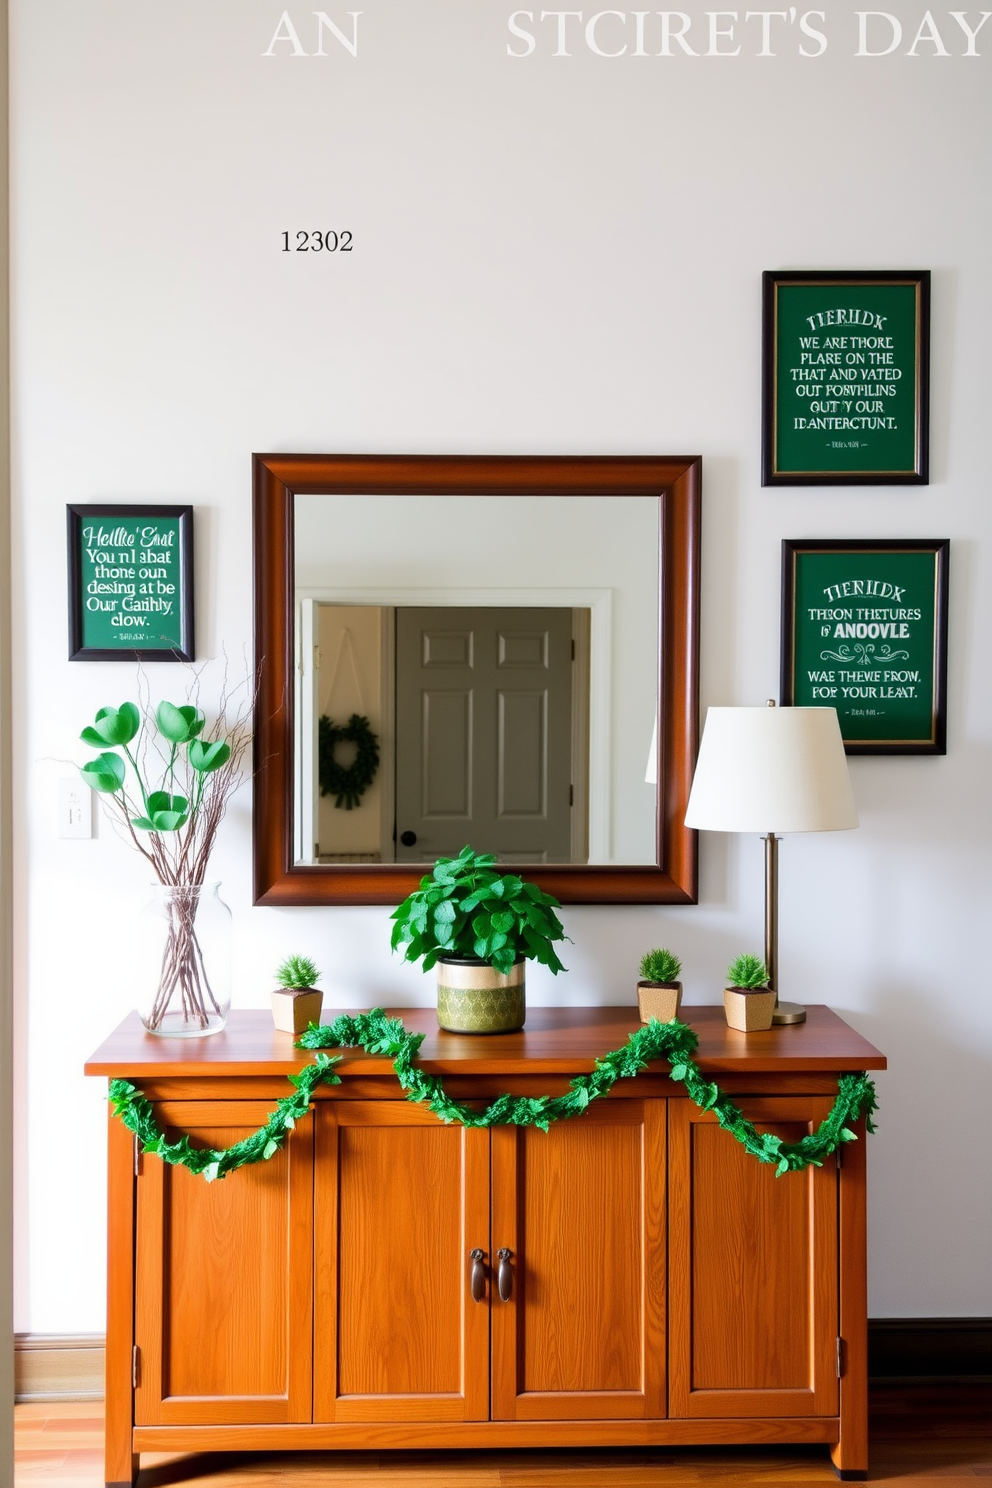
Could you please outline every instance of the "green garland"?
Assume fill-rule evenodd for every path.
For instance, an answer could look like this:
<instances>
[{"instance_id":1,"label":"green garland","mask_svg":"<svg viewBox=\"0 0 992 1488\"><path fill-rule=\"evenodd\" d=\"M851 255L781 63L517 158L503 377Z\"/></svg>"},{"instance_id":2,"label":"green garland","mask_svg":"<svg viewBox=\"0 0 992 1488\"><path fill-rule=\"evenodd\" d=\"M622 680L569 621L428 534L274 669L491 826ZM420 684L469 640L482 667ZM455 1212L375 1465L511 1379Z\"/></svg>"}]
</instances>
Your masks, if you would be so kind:
<instances>
[{"instance_id":1,"label":"green garland","mask_svg":"<svg viewBox=\"0 0 992 1488\"><path fill-rule=\"evenodd\" d=\"M425 1035L408 1033L401 1021L375 1009L366 1014L340 1016L330 1026L312 1027L298 1041L298 1046L317 1050L345 1046L360 1046L368 1053L391 1056L397 1079L411 1101L427 1105L442 1121L483 1128L498 1125L536 1126L546 1131L553 1122L580 1114L594 1100L607 1094L618 1079L636 1077L652 1060L667 1059L671 1064L670 1079L684 1083L688 1095L700 1109L712 1111L721 1125L761 1162L777 1164L777 1174L818 1165L843 1142L857 1139L846 1123L866 1113L869 1131L875 1130L870 1117L876 1106L874 1084L865 1073L841 1075L835 1105L816 1132L791 1145L771 1134L761 1135L716 1083L705 1081L693 1059L699 1036L678 1019L664 1025L653 1019L630 1034L627 1044L598 1058L593 1074L573 1077L566 1095L555 1097L515 1097L504 1093L482 1113L446 1095L440 1077L428 1075L413 1063Z\"/></svg>"},{"instance_id":2,"label":"green garland","mask_svg":"<svg viewBox=\"0 0 992 1488\"><path fill-rule=\"evenodd\" d=\"M374 780L379 764L379 742L366 717L353 712L346 725L335 725L326 714L319 718L318 741L318 771L320 795L334 795L336 808L353 809ZM336 760L335 747L341 741L353 742L357 750L351 766L344 767Z\"/></svg>"},{"instance_id":3,"label":"green garland","mask_svg":"<svg viewBox=\"0 0 992 1488\"><path fill-rule=\"evenodd\" d=\"M321 1083L338 1084L341 1078L332 1069L341 1059L318 1053L316 1062L287 1077L295 1088L293 1094L278 1102L276 1109L258 1131L225 1149L194 1149L185 1134L178 1142L168 1143L156 1119L152 1104L137 1087L124 1079L112 1079L109 1086L109 1097L114 1113L138 1138L145 1153L154 1152L167 1164L186 1167L193 1175L201 1175L209 1182L243 1166L270 1159L280 1148L288 1132L309 1112L314 1088Z\"/></svg>"},{"instance_id":4,"label":"green garland","mask_svg":"<svg viewBox=\"0 0 992 1488\"><path fill-rule=\"evenodd\" d=\"M686 1093L700 1109L712 1111L718 1121L757 1161L776 1165L777 1176L821 1163L843 1143L858 1139L848 1124L865 1115L868 1132L876 1130L870 1116L877 1108L874 1084L865 1072L841 1074L834 1106L816 1131L791 1144L770 1133L760 1134L716 1083L705 1081L693 1058L699 1037L678 1019L664 1025L655 1020L633 1031L624 1045L597 1059L593 1073L574 1077L565 1096L517 1097L504 1093L482 1112L447 1095L440 1077L427 1074L413 1063L426 1034L408 1032L399 1018L388 1018L380 1008L365 1014L339 1016L331 1025L309 1028L297 1046L318 1051L316 1063L289 1077L297 1091L281 1102L258 1133L225 1150L202 1151L190 1148L188 1136L168 1144L156 1122L151 1104L131 1083L111 1080L110 1096L115 1112L142 1142L144 1150L156 1152L167 1162L182 1165L212 1181L245 1164L272 1157L288 1131L307 1112L313 1090L319 1083L341 1083L332 1066L338 1062L321 1051L344 1046L362 1048L366 1053L391 1057L395 1074L409 1101L425 1104L444 1122L484 1128L499 1125L534 1126L546 1131L553 1122L581 1114L593 1100L608 1094L618 1079L636 1077L652 1060L669 1060L671 1080L685 1084Z\"/></svg>"}]
</instances>

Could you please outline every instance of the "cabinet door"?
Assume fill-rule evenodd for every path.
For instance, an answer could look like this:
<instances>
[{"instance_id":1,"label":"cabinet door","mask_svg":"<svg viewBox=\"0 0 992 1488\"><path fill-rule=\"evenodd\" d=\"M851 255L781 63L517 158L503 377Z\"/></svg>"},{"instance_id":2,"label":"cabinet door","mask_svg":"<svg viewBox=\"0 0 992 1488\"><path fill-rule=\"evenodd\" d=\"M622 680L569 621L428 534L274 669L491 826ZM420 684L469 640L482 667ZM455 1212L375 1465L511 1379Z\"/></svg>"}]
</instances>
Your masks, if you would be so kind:
<instances>
[{"instance_id":1,"label":"cabinet door","mask_svg":"<svg viewBox=\"0 0 992 1488\"><path fill-rule=\"evenodd\" d=\"M759 1164L709 1115L682 1098L669 1104L670 1220L669 1318L669 1414L674 1417L749 1417L833 1414L837 1413L836 1340L838 1331L837 1174L835 1161L776 1178L774 1166ZM822 1097L742 1099L741 1110L757 1127L796 1142L824 1118L832 1102Z\"/></svg>"},{"instance_id":2,"label":"cabinet door","mask_svg":"<svg viewBox=\"0 0 992 1488\"><path fill-rule=\"evenodd\" d=\"M489 1252L489 1132L445 1125L427 1110L403 1101L337 1101L321 1103L316 1112L315 1223L315 1340L314 1419L322 1421L458 1421L488 1417L488 1286L478 1302L471 1294L472 1249Z\"/></svg>"},{"instance_id":3,"label":"cabinet door","mask_svg":"<svg viewBox=\"0 0 992 1488\"><path fill-rule=\"evenodd\" d=\"M579 1118L554 1125L547 1133L535 1129L497 1128L492 1131L493 1187L492 1409L494 1418L515 1420L640 1418L664 1416L665 1334L665 1101L608 1100L596 1104ZM502 1301L495 1279L499 1249L511 1250L512 1293Z\"/></svg>"},{"instance_id":4,"label":"cabinet door","mask_svg":"<svg viewBox=\"0 0 992 1488\"><path fill-rule=\"evenodd\" d=\"M137 1424L281 1423L311 1420L312 1122L303 1122L272 1160L243 1168L212 1183L150 1155L143 1158L137 1193L136 1341L141 1351L134 1417ZM158 1116L172 1138L187 1131L199 1146L226 1147L255 1131L268 1118L271 1102L171 1102L158 1106Z\"/></svg>"}]
</instances>

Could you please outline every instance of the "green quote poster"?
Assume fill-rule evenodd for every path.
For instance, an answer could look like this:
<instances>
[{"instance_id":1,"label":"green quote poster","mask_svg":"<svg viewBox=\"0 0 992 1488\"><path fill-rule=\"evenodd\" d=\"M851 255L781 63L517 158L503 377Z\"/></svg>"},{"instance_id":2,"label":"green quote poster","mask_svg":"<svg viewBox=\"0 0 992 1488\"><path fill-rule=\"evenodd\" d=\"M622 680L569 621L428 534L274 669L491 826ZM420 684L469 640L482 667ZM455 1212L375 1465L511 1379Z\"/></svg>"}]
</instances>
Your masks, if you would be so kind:
<instances>
[{"instance_id":1,"label":"green quote poster","mask_svg":"<svg viewBox=\"0 0 992 1488\"><path fill-rule=\"evenodd\" d=\"M787 663L790 673L783 690L797 706L836 706L845 743L938 747L942 728L941 544L923 551L893 546L874 549L792 550L792 634Z\"/></svg>"},{"instance_id":2,"label":"green quote poster","mask_svg":"<svg viewBox=\"0 0 992 1488\"><path fill-rule=\"evenodd\" d=\"M70 556L74 649L78 654L165 653L180 659L189 657L189 562L191 545L187 536L192 509L183 507L124 511L78 507L70 509Z\"/></svg>"},{"instance_id":3,"label":"green quote poster","mask_svg":"<svg viewBox=\"0 0 992 1488\"><path fill-rule=\"evenodd\" d=\"M771 478L787 479L791 476L913 480L924 478L924 418L921 298L919 283L789 282L774 284L772 431Z\"/></svg>"}]
</instances>

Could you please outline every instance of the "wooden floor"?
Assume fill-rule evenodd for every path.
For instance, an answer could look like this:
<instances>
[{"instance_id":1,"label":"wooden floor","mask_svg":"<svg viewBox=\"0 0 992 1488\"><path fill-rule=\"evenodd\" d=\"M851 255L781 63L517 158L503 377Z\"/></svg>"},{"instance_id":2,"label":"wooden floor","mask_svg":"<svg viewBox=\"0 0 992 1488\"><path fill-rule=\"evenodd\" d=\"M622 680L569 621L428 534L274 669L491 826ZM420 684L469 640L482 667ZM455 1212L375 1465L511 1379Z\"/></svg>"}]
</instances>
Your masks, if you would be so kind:
<instances>
[{"instance_id":1,"label":"wooden floor","mask_svg":"<svg viewBox=\"0 0 992 1488\"><path fill-rule=\"evenodd\" d=\"M572 1488L683 1488L707 1482L747 1485L831 1484L837 1482L824 1448L804 1448L555 1451L506 1451L479 1453L355 1453L171 1456L143 1454L139 1488L169 1488L182 1483L204 1488L359 1488ZM876 1388L872 1398L872 1482L916 1488L977 1488L976 1479L992 1480L992 1387L943 1385ZM103 1488L101 1404L27 1404L16 1408L16 1488Z\"/></svg>"}]
</instances>

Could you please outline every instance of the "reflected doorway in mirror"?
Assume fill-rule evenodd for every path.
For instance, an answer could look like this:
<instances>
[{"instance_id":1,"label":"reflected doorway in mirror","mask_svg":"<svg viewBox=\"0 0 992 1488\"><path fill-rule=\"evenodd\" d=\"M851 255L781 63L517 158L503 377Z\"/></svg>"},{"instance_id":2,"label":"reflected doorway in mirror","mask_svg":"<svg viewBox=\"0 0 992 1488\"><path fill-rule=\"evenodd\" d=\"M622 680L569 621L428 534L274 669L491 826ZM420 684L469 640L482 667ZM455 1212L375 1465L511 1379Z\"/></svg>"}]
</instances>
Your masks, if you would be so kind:
<instances>
[{"instance_id":1,"label":"reflected doorway in mirror","mask_svg":"<svg viewBox=\"0 0 992 1488\"><path fill-rule=\"evenodd\" d=\"M312 862L428 862L457 853L466 841L480 842L504 863L587 862L589 851L589 690L590 608L347 605L302 598L299 620L316 644L300 648L306 658L301 679L300 846L313 842ZM382 765L352 810L342 811L321 778L319 735L329 717L336 721L358 712L366 719L379 744ZM347 767L346 741L338 741L334 760Z\"/></svg>"},{"instance_id":2,"label":"reflected doorway in mirror","mask_svg":"<svg viewBox=\"0 0 992 1488\"><path fill-rule=\"evenodd\" d=\"M475 498L457 513L449 497L434 495L341 495L297 496L294 503L296 624L301 633L296 786L296 863L302 866L367 861L418 863L458 851L467 840L520 865L656 862L656 794L644 780L643 764L657 713L660 612L659 506L651 497L577 496L567 504L543 494ZM313 770L310 744L314 687L326 712L331 687L335 720L364 704L383 746L378 831L374 798L358 820L338 830L340 812L306 799ZM552 687L535 689L525 667L512 688L500 685L506 642L478 628L484 610L514 612L517 632L524 612L555 612L556 652L575 642L576 663L558 655L546 677ZM400 667L390 640L403 613L430 609L445 628L444 612L476 611L474 655L457 679L451 659L424 664L422 651L431 639L412 640ZM349 640L317 635L329 605L348 613ZM394 725L390 719L415 655L422 684ZM558 682L570 672L575 705L571 713ZM406 792L394 811L388 798L398 783ZM315 656L322 658L320 679L306 676ZM377 643L371 607L379 609ZM450 635L445 653L462 643ZM386 681L394 673L400 692Z\"/></svg>"}]
</instances>

